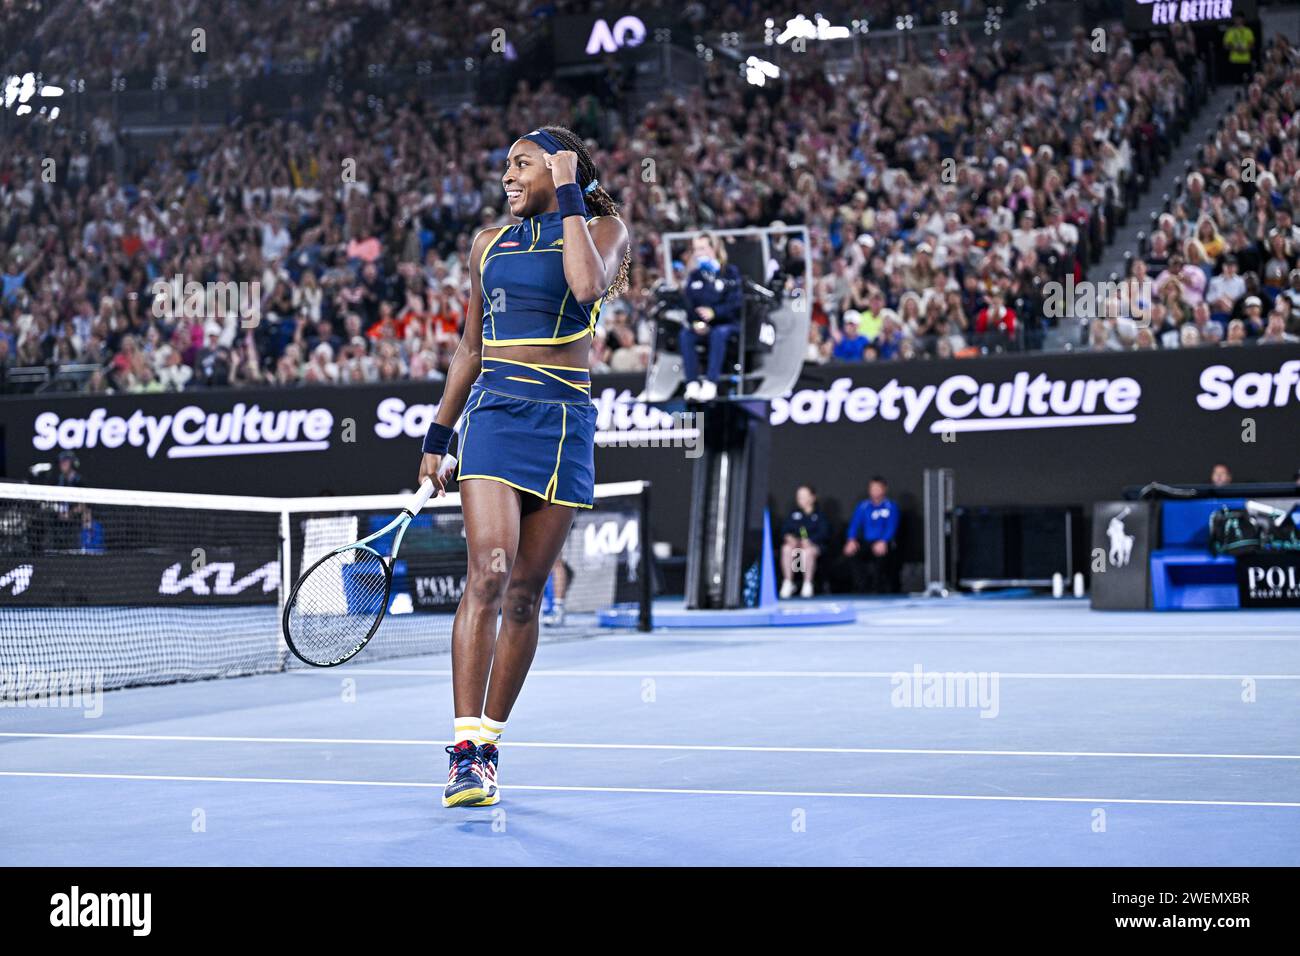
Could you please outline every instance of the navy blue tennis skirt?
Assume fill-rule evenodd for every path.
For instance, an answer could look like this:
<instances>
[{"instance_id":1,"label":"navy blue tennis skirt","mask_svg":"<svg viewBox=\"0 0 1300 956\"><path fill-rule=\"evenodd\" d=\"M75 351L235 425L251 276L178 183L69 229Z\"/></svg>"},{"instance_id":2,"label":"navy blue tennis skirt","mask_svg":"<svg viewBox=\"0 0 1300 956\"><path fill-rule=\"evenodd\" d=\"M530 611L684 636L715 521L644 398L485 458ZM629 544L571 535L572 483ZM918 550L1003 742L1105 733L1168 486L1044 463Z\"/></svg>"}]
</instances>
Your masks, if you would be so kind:
<instances>
[{"instance_id":1,"label":"navy blue tennis skirt","mask_svg":"<svg viewBox=\"0 0 1300 956\"><path fill-rule=\"evenodd\" d=\"M590 509L594 502L594 438L597 414L590 396L590 374L584 369L562 366L538 365L484 356L480 375L469 392L459 443L457 480L486 479L501 482L550 503Z\"/></svg>"}]
</instances>

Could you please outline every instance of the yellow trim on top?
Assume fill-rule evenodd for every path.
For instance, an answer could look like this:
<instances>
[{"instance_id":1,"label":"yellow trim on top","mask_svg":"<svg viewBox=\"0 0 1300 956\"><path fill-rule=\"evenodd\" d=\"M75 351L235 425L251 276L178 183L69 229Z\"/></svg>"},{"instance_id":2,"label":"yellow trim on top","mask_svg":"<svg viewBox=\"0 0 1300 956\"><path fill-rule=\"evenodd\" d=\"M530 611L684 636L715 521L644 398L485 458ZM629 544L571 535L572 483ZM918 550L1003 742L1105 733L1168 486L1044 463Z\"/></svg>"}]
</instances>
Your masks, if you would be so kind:
<instances>
[{"instance_id":1,"label":"yellow trim on top","mask_svg":"<svg viewBox=\"0 0 1300 956\"><path fill-rule=\"evenodd\" d=\"M494 339L484 339L483 345L490 347L499 347L515 345L560 345L575 341L589 334L593 334L593 328L585 328L580 331L560 338L550 338Z\"/></svg>"},{"instance_id":2,"label":"yellow trim on top","mask_svg":"<svg viewBox=\"0 0 1300 956\"><path fill-rule=\"evenodd\" d=\"M538 380L514 376L507 376L505 380L537 385L543 385L544 383Z\"/></svg>"},{"instance_id":3,"label":"yellow trim on top","mask_svg":"<svg viewBox=\"0 0 1300 956\"><path fill-rule=\"evenodd\" d=\"M524 249L512 249L508 251L497 251L487 258L494 258L507 255L526 254L531 252L552 253L557 253L562 254L563 249L543 248L537 249L528 248Z\"/></svg>"},{"instance_id":4,"label":"yellow trim on top","mask_svg":"<svg viewBox=\"0 0 1300 956\"><path fill-rule=\"evenodd\" d=\"M553 337L559 335L559 328L564 316L564 309L571 294L571 288L566 287L566 291L561 303L554 330L553 331Z\"/></svg>"},{"instance_id":5,"label":"yellow trim on top","mask_svg":"<svg viewBox=\"0 0 1300 956\"><path fill-rule=\"evenodd\" d=\"M573 293L568 287L561 304L552 338L536 338L500 339L496 337L494 312L487 297L483 294L482 299L488 303L486 317L490 323L492 337L483 339L484 346L497 347L516 345L561 345L576 341L589 333L593 336L599 313L605 297L601 296L592 304L587 329L562 337L558 335L568 297ZM563 252L562 248L536 248L542 232L539 217L533 217L526 221L532 238L529 248L491 254L491 250L511 226L503 227L485 249L480 264L480 275L481 279L488 260L498 256L539 252ZM596 220L598 216L586 220L587 225Z\"/></svg>"},{"instance_id":6,"label":"yellow trim on top","mask_svg":"<svg viewBox=\"0 0 1300 956\"><path fill-rule=\"evenodd\" d=\"M488 257L488 254L493 247L508 230L511 227L507 225L500 228L497 233L485 248L480 261L480 280Z\"/></svg>"},{"instance_id":7,"label":"yellow trim on top","mask_svg":"<svg viewBox=\"0 0 1300 956\"><path fill-rule=\"evenodd\" d=\"M505 226L500 229L484 250L480 263L480 295L481 303L487 303L487 317L490 322L493 337L495 337L495 317L490 298L484 294L483 285L483 275L490 250L511 227Z\"/></svg>"}]
</instances>

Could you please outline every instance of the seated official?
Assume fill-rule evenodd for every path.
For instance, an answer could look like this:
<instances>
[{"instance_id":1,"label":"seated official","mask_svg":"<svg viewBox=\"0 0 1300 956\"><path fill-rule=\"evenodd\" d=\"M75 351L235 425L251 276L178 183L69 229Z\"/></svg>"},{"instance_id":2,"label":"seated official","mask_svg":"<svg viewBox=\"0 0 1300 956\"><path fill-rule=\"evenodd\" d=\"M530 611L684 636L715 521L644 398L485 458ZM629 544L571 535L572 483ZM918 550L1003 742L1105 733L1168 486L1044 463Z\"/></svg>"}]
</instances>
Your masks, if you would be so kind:
<instances>
[{"instance_id":1,"label":"seated official","mask_svg":"<svg viewBox=\"0 0 1300 956\"><path fill-rule=\"evenodd\" d=\"M887 496L888 485L884 477L874 476L869 483L868 497L857 505L851 519L843 552L842 565L854 593L897 593L899 589L899 575L900 565L896 539L899 525L899 512L896 504Z\"/></svg>"},{"instance_id":2,"label":"seated official","mask_svg":"<svg viewBox=\"0 0 1300 956\"><path fill-rule=\"evenodd\" d=\"M794 574L802 573L801 597L813 597L817 561L829 541L829 523L817 507L817 497L813 486L805 484L797 488L794 509L781 525L782 538L781 561L783 580L780 590L780 598L791 598L795 592Z\"/></svg>"},{"instance_id":3,"label":"seated official","mask_svg":"<svg viewBox=\"0 0 1300 956\"><path fill-rule=\"evenodd\" d=\"M692 250L695 268L688 274L683 293L688 309L688 318L679 336L687 400L706 402L715 398L728 343L737 332L742 318L743 300L742 279L738 269L726 263L725 246L709 234L702 234L692 241ZM707 370L705 379L700 379L696 345L699 340L707 338Z\"/></svg>"}]
</instances>

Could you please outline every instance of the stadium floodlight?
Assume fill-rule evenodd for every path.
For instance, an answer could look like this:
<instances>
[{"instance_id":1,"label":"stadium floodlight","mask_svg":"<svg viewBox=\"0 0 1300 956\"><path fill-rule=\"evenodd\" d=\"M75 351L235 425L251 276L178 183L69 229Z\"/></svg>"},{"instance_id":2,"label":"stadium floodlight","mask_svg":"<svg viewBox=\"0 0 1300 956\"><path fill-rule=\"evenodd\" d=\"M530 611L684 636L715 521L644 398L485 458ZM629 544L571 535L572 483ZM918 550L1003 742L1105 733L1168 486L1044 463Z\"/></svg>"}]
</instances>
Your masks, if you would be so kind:
<instances>
[{"instance_id":1,"label":"stadium floodlight","mask_svg":"<svg viewBox=\"0 0 1300 956\"><path fill-rule=\"evenodd\" d=\"M780 69L774 64L751 55L745 62L745 80L752 85L764 86L768 78L777 79L780 75Z\"/></svg>"},{"instance_id":2,"label":"stadium floodlight","mask_svg":"<svg viewBox=\"0 0 1300 956\"><path fill-rule=\"evenodd\" d=\"M851 35L848 27L831 25L828 19L817 13L814 22L801 14L787 21L785 28L775 41L780 45L796 38L823 40L844 39Z\"/></svg>"}]
</instances>

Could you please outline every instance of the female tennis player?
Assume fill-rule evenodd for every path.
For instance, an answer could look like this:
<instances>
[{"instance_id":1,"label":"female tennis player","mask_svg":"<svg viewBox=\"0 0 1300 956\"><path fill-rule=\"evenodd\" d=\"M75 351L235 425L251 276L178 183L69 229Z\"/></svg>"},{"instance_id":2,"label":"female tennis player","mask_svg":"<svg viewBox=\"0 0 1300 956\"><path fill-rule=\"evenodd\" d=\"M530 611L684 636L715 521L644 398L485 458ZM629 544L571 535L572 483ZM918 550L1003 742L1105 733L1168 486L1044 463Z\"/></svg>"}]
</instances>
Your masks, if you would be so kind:
<instances>
[{"instance_id":1,"label":"female tennis player","mask_svg":"<svg viewBox=\"0 0 1300 956\"><path fill-rule=\"evenodd\" d=\"M499 802L497 745L535 654L541 593L569 532L575 509L593 506L595 409L590 398L589 349L601 303L627 287L630 264L630 236L581 139L563 127L547 126L524 135L509 149L502 181L509 209L519 222L478 232L471 250L471 286L465 329L449 370L444 394L423 446L418 481L432 477L443 494L441 467L456 422L461 421L456 477L459 482L468 550L467 581L453 624L452 655L455 720L443 806L486 806Z\"/></svg>"}]
</instances>

